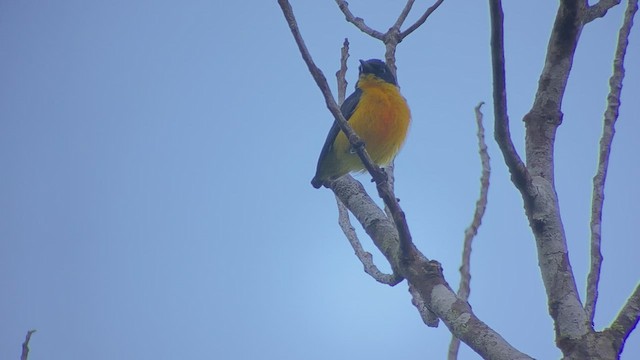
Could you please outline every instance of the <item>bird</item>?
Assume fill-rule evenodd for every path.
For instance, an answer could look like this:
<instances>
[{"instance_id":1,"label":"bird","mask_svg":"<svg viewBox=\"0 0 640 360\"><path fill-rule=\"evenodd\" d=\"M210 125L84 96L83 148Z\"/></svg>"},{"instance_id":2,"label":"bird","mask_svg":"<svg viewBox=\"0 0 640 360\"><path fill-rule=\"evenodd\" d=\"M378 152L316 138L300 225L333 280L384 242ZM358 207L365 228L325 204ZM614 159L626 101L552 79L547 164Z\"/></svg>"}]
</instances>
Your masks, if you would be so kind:
<instances>
[{"instance_id":1,"label":"bird","mask_svg":"<svg viewBox=\"0 0 640 360\"><path fill-rule=\"evenodd\" d=\"M358 81L355 86L355 90L343 103L341 107L341 113L355 132L365 144L365 148L374 163L380 166L388 165L394 158L401 148L405 140L411 120L410 110L406 101L400 92L395 77L386 63L378 59L360 60ZM335 120L330 129L319 157L315 175L311 181L312 186L317 189L325 184L351 172L365 171L365 167Z\"/></svg>"}]
</instances>

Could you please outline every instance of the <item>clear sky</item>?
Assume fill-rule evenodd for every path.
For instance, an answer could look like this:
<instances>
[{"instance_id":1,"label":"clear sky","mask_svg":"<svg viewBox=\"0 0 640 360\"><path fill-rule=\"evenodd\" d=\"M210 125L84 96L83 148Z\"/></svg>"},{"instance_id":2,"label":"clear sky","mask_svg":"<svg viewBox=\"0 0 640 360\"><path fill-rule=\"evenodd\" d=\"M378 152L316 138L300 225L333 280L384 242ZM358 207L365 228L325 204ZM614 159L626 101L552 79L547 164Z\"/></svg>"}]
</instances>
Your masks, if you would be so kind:
<instances>
[{"instance_id":1,"label":"clear sky","mask_svg":"<svg viewBox=\"0 0 640 360\"><path fill-rule=\"evenodd\" d=\"M32 1L0 0L0 359L17 359L26 331L35 327L30 360L93 359L444 359L450 336L444 325L434 330L423 325L404 284L392 288L380 285L367 276L338 228L335 201L330 191L311 188L317 158L332 119L300 56L276 2L194 1ZM558 358L533 241L517 190L512 185L492 134L488 6L486 1L446 1L425 25L398 46L399 82L414 114L411 133L396 163L397 189L416 243L428 257L441 261L450 284L457 289L463 231L470 221L479 188L480 165L477 153L473 107L483 100L493 170L487 212L473 249L471 302L475 313L519 349L541 360ZM557 186L574 269L583 298L587 268L591 187L615 43L624 8L620 6L584 29L564 103L564 122L558 131L556 153ZM640 279L638 225L640 218L640 171L638 139L640 132L640 38L634 28L627 59L627 73L607 185L603 231L604 264L596 320L598 330L608 324ZM523 133L522 118L531 105L557 3L505 0L508 101L514 141L522 153ZM357 59L382 58L384 47L347 24L333 1L292 1L311 54L331 81L338 66L339 48L345 36L351 40L349 89L355 84ZM394 22L402 2L352 0L352 10L382 32ZM627 343L623 359L640 359L640 336L636 330ZM417 1L409 22L432 2ZM468 348L462 347L460 359L478 359ZM358 176L371 189L367 175Z\"/></svg>"}]
</instances>

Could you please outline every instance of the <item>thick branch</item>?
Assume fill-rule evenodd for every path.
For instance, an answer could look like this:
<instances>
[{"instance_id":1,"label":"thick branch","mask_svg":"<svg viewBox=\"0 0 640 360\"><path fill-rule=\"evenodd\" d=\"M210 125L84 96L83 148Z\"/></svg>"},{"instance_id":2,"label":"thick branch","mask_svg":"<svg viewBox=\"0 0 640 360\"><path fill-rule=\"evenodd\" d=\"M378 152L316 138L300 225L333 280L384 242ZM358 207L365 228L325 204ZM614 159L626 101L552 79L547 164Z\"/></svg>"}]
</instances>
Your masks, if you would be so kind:
<instances>
[{"instance_id":1,"label":"thick branch","mask_svg":"<svg viewBox=\"0 0 640 360\"><path fill-rule=\"evenodd\" d=\"M28 358L29 348L29 344L32 334L37 331L35 330L29 330L26 335L25 340L22 345L21 360L27 360Z\"/></svg>"},{"instance_id":2,"label":"thick branch","mask_svg":"<svg viewBox=\"0 0 640 360\"><path fill-rule=\"evenodd\" d=\"M549 312L553 320L556 334L556 343L565 355L571 354L577 346L581 346L580 339L593 330L580 301L574 276L569 259L565 233L561 218L558 199L554 181L554 148L556 131L562 120L562 102L582 27L582 16L586 2L579 0L565 0L560 3L548 45L544 68L541 74L533 106L524 119L526 127L526 150L527 168L532 176L533 191L522 195L525 202L525 210L536 241L539 264L548 299Z\"/></svg>"},{"instance_id":3,"label":"thick branch","mask_svg":"<svg viewBox=\"0 0 640 360\"><path fill-rule=\"evenodd\" d=\"M577 345L578 340L592 330L580 302L573 272L569 260L565 234L561 219L558 200L554 182L554 171L553 154L556 131L562 120L561 105L577 44L583 25L582 16L586 2L579 0L561 0L550 38L544 67L538 84L538 88L532 109L524 118L526 127L526 169L524 169L511 144L505 140L508 129L506 125L506 97L503 82L504 66L502 30L502 13L500 0L490 0L492 20L492 50L494 69L494 96L496 100L496 137L512 175L512 181L522 195L526 214L536 241L540 269L547 294L550 315L553 319L556 332L556 343L565 355L571 353Z\"/></svg>"},{"instance_id":4,"label":"thick branch","mask_svg":"<svg viewBox=\"0 0 640 360\"><path fill-rule=\"evenodd\" d=\"M620 3L620 0L599 0L596 4L589 6L586 10L584 18L584 23L588 23L598 18L604 17L608 11L610 9Z\"/></svg>"},{"instance_id":5,"label":"thick branch","mask_svg":"<svg viewBox=\"0 0 640 360\"><path fill-rule=\"evenodd\" d=\"M471 278L470 267L470 259L472 247L472 242L476 235L481 224L485 211L488 199L488 195L490 174L490 159L485 141L483 121L483 115L480 108L485 103L481 102L475 108L476 121L478 130L477 136L482 169L480 183L480 194L476 206L471 224L465 229L464 236L462 259L462 264L460 268L461 277L460 284L457 294L459 298L466 301L469 297L470 293L470 282ZM453 360L457 359L460 342L458 338L452 337L448 353L448 359Z\"/></svg>"},{"instance_id":6,"label":"thick branch","mask_svg":"<svg viewBox=\"0 0 640 360\"><path fill-rule=\"evenodd\" d=\"M339 224L343 232L354 250L355 254L364 266L364 271L377 281L383 284L394 286L401 282L404 279L400 276L395 274L386 274L380 271L377 266L373 262L372 254L364 250L350 221L348 211L338 198L336 198L339 215Z\"/></svg>"},{"instance_id":7,"label":"thick branch","mask_svg":"<svg viewBox=\"0 0 640 360\"><path fill-rule=\"evenodd\" d=\"M637 285L634 291L627 301L610 327L603 332L610 334L614 340L615 344L614 345L618 350L619 355L622 351L626 340L631 332L637 325L640 318L640 285Z\"/></svg>"},{"instance_id":8,"label":"thick branch","mask_svg":"<svg viewBox=\"0 0 640 360\"><path fill-rule=\"evenodd\" d=\"M392 268L407 279L409 283L420 296L414 299L414 303L420 310L423 305L440 318L454 335L459 338L485 359L530 359L530 357L518 351L496 332L476 317L467 301L458 298L446 281L443 276L441 267L437 261L430 261L416 249L411 258L407 258L400 248L400 242L398 233L393 223L387 218L383 212L364 191L361 184L351 177L345 176L332 183L332 188L336 195L355 216L381 252L390 263ZM421 316L425 319L425 313L421 310ZM422 299L421 303L416 300Z\"/></svg>"},{"instance_id":9,"label":"thick branch","mask_svg":"<svg viewBox=\"0 0 640 360\"><path fill-rule=\"evenodd\" d=\"M601 251L601 232L602 214L604 199L604 190L612 143L615 132L615 124L618 118L623 79L625 74L624 61L628 44L629 35L633 24L633 19L638 7L638 0L629 2L619 34L613 64L613 73L609 81L610 89L607 101L607 107L604 114L603 132L600 141L599 161L596 174L593 179L592 209L590 226L591 230L591 260L589 274L587 280L587 288L585 308L589 322L593 323L598 294L598 286L603 258Z\"/></svg>"},{"instance_id":10,"label":"thick branch","mask_svg":"<svg viewBox=\"0 0 640 360\"><path fill-rule=\"evenodd\" d=\"M424 300L419 292L409 283L409 291L412 296L412 304L417 308L422 319L425 324L429 327L438 327L439 323L439 319L427 306Z\"/></svg>"}]
</instances>

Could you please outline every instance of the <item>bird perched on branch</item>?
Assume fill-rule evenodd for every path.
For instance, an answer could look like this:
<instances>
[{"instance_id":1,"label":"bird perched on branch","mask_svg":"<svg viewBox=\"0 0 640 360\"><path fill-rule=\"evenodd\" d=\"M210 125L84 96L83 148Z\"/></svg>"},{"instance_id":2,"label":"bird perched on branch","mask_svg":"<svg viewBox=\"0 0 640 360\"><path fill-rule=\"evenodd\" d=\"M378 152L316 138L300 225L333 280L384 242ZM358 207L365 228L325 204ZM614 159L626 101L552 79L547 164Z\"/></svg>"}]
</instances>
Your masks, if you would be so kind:
<instances>
[{"instance_id":1,"label":"bird perched on branch","mask_svg":"<svg viewBox=\"0 0 640 360\"><path fill-rule=\"evenodd\" d=\"M389 68L383 61L375 59L364 61L360 59L359 76L355 91L344 102L341 107L341 112L355 132L365 144L365 149L376 164L382 166L389 164L394 158L404 143L410 122L410 111L406 102L400 92L395 78ZM365 169L361 160L351 146L347 138L335 120L330 130L320 154L315 175L311 182L314 188L320 188L326 181L336 179L350 172L362 171Z\"/></svg>"}]
</instances>

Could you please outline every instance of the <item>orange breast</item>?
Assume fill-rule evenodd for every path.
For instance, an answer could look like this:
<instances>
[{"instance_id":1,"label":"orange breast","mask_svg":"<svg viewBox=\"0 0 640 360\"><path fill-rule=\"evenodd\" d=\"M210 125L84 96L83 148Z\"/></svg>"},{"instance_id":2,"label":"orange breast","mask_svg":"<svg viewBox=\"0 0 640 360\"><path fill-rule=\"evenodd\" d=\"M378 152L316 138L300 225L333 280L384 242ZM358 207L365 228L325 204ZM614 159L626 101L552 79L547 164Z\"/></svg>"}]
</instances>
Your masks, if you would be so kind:
<instances>
[{"instance_id":1,"label":"orange breast","mask_svg":"<svg viewBox=\"0 0 640 360\"><path fill-rule=\"evenodd\" d=\"M360 80L358 84L363 92L357 107L349 122L352 127L365 143L368 153L377 164L386 165L393 159L403 144L407 134L410 122L410 111L405 100L396 86L379 80L366 78Z\"/></svg>"}]
</instances>

